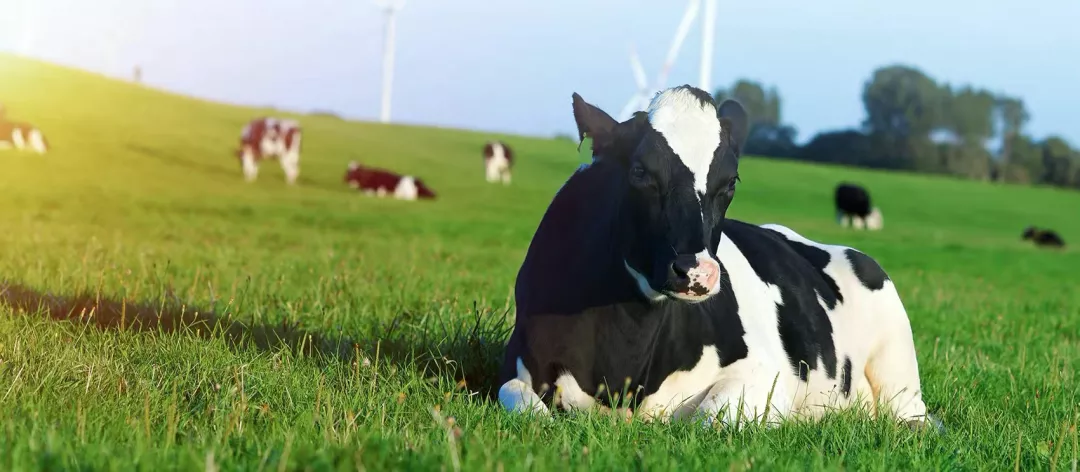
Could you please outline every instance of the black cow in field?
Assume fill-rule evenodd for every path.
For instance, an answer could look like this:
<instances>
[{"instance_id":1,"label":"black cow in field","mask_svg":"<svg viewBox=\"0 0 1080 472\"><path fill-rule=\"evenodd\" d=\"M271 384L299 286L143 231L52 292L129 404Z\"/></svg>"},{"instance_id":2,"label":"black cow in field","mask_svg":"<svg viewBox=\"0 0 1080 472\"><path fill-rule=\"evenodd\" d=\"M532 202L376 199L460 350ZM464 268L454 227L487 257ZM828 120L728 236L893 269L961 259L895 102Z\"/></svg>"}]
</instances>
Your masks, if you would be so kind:
<instances>
[{"instance_id":1,"label":"black cow in field","mask_svg":"<svg viewBox=\"0 0 1080 472\"><path fill-rule=\"evenodd\" d=\"M838 222L843 226L851 226L858 229L880 230L883 225L883 218L879 209L872 206L869 193L865 188L859 185L850 183L841 183L836 187L834 197Z\"/></svg>"},{"instance_id":2,"label":"black cow in field","mask_svg":"<svg viewBox=\"0 0 1080 472\"><path fill-rule=\"evenodd\" d=\"M876 413L920 425L928 421L909 319L892 281L873 258L851 248L813 242L780 225L758 226L725 218L739 182L738 164L748 128L747 114L738 102L728 100L717 106L707 92L682 85L659 93L644 111L621 124L574 93L573 110L580 137L592 137L593 162L579 168L557 192L534 235L516 280L517 321L505 352L498 400L509 411L547 413L549 408L619 410L649 420L696 417L726 423L768 415L769 423L794 416L816 417L837 406L882 402Z\"/></svg>"},{"instance_id":3,"label":"black cow in field","mask_svg":"<svg viewBox=\"0 0 1080 472\"><path fill-rule=\"evenodd\" d=\"M1036 246L1041 246L1062 248L1066 245L1063 240L1055 231L1047 229L1040 229L1033 226L1029 226L1024 231L1022 235L1022 240L1029 240L1034 242Z\"/></svg>"}]
</instances>

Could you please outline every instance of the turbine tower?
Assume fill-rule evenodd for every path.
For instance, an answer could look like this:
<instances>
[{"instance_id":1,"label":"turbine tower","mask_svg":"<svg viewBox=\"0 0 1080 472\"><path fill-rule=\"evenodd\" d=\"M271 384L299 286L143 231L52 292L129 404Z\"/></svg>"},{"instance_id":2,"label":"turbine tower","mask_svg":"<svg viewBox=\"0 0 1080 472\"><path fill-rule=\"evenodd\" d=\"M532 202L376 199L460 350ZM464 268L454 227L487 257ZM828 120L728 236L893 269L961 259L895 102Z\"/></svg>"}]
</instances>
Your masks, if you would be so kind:
<instances>
[{"instance_id":1,"label":"turbine tower","mask_svg":"<svg viewBox=\"0 0 1080 472\"><path fill-rule=\"evenodd\" d=\"M651 95L665 87L667 78L685 39L701 7L702 0L690 0L678 26L662 67L652 88L648 88L640 63L635 50L631 48L631 62L638 88L624 107L618 119L622 121L629 119L634 112L646 108L651 99ZM711 93L711 75L716 7L716 0L705 0L705 5L703 22L701 68L699 79L699 88Z\"/></svg>"},{"instance_id":2,"label":"turbine tower","mask_svg":"<svg viewBox=\"0 0 1080 472\"><path fill-rule=\"evenodd\" d=\"M395 46L396 13L404 7L404 0L376 0L376 4L383 9L385 16L384 46L382 66L382 85L381 98L380 121L384 123L389 123L391 118L391 105L393 77Z\"/></svg>"},{"instance_id":3,"label":"turbine tower","mask_svg":"<svg viewBox=\"0 0 1080 472\"><path fill-rule=\"evenodd\" d=\"M716 0L704 0L705 4L704 9L701 56L699 82L699 88L710 94L713 94L711 79L713 53L716 10Z\"/></svg>"}]
</instances>

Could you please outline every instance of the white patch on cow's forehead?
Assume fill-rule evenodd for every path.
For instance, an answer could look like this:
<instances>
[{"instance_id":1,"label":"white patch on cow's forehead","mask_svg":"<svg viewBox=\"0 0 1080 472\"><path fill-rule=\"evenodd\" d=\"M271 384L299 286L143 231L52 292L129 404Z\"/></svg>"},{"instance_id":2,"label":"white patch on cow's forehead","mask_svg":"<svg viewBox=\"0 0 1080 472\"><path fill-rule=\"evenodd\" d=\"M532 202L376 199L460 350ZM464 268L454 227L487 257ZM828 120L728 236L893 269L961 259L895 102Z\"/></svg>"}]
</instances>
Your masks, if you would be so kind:
<instances>
[{"instance_id":1,"label":"white patch on cow's forehead","mask_svg":"<svg viewBox=\"0 0 1080 472\"><path fill-rule=\"evenodd\" d=\"M656 96L647 108L650 125L665 138L669 146L694 175L694 187L699 192L705 192L708 173L715 151L720 144L721 125L715 107L704 103L687 89L669 89Z\"/></svg>"}]
</instances>

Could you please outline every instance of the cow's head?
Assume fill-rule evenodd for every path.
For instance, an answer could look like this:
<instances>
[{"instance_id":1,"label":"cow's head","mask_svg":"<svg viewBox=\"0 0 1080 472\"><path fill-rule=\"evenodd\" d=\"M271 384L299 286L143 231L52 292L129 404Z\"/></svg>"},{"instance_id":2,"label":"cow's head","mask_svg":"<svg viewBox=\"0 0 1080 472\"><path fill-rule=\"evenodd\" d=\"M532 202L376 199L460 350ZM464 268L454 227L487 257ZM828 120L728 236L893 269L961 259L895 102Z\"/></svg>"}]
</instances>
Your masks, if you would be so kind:
<instances>
[{"instance_id":1,"label":"cow's head","mask_svg":"<svg viewBox=\"0 0 1080 472\"><path fill-rule=\"evenodd\" d=\"M602 110L586 102L577 94L573 94L573 108L580 138L591 137L595 162L614 162L625 180L620 213L624 264L645 296L656 301L667 297L694 302L705 300L719 291L721 271L715 255L727 210L733 198L738 177L738 160L747 132L747 114L738 102L727 100L718 107L707 92L688 86L679 86L656 94L646 112L638 112L629 120L618 123Z\"/></svg>"}]
</instances>

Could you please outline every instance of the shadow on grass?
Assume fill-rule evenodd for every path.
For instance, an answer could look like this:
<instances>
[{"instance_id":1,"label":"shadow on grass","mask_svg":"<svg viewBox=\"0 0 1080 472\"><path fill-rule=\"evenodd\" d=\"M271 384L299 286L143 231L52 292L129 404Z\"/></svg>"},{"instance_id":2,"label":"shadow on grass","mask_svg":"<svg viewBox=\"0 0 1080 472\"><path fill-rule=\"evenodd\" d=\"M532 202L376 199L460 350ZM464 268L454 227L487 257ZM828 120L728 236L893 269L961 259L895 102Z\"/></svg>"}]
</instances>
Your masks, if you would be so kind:
<instances>
[{"instance_id":1,"label":"shadow on grass","mask_svg":"<svg viewBox=\"0 0 1080 472\"><path fill-rule=\"evenodd\" d=\"M208 165L187 159L171 151L149 147L138 144L130 144L126 147L132 152L163 161L163 162L197 172L242 180L242 172L240 162L229 149L224 149L222 153L224 162L230 162L235 163L235 172L230 172L223 168L218 166Z\"/></svg>"},{"instance_id":2,"label":"shadow on grass","mask_svg":"<svg viewBox=\"0 0 1080 472\"><path fill-rule=\"evenodd\" d=\"M222 162L230 162L236 166L233 171L225 167L205 164L185 158L171 151L153 148L137 144L128 144L128 150L141 155L159 160L165 163L210 175L214 175L235 180L239 183L244 183L240 161L235 155L235 150L230 148L222 148ZM358 194L359 192L349 187L342 181L329 182L313 179L301 173L296 182L297 186L308 188L316 188L321 190L343 194ZM280 167L279 161L275 159L270 159L259 163L260 171L266 166ZM268 178L262 171L260 174L262 179ZM345 171L344 164L341 168L342 176ZM275 179L283 179L283 176L274 176Z\"/></svg>"},{"instance_id":3,"label":"shadow on grass","mask_svg":"<svg viewBox=\"0 0 1080 472\"><path fill-rule=\"evenodd\" d=\"M17 312L46 315L55 320L86 324L105 330L123 330L150 334L171 333L208 339L221 338L233 348L253 348L266 351L288 350L321 362L342 362L351 364L378 355L380 363L387 362L419 371L426 377L440 377L457 382L464 381L467 388L493 399L503 350L510 331L506 316L474 309L474 318L468 322L448 323L436 317L403 313L375 331L378 335L363 339L327 335L304 329L299 322L275 324L248 324L189 306L172 295L164 296L157 304L107 298L98 294L84 293L72 296L54 295L16 283L0 282L0 305L7 305Z\"/></svg>"}]
</instances>

